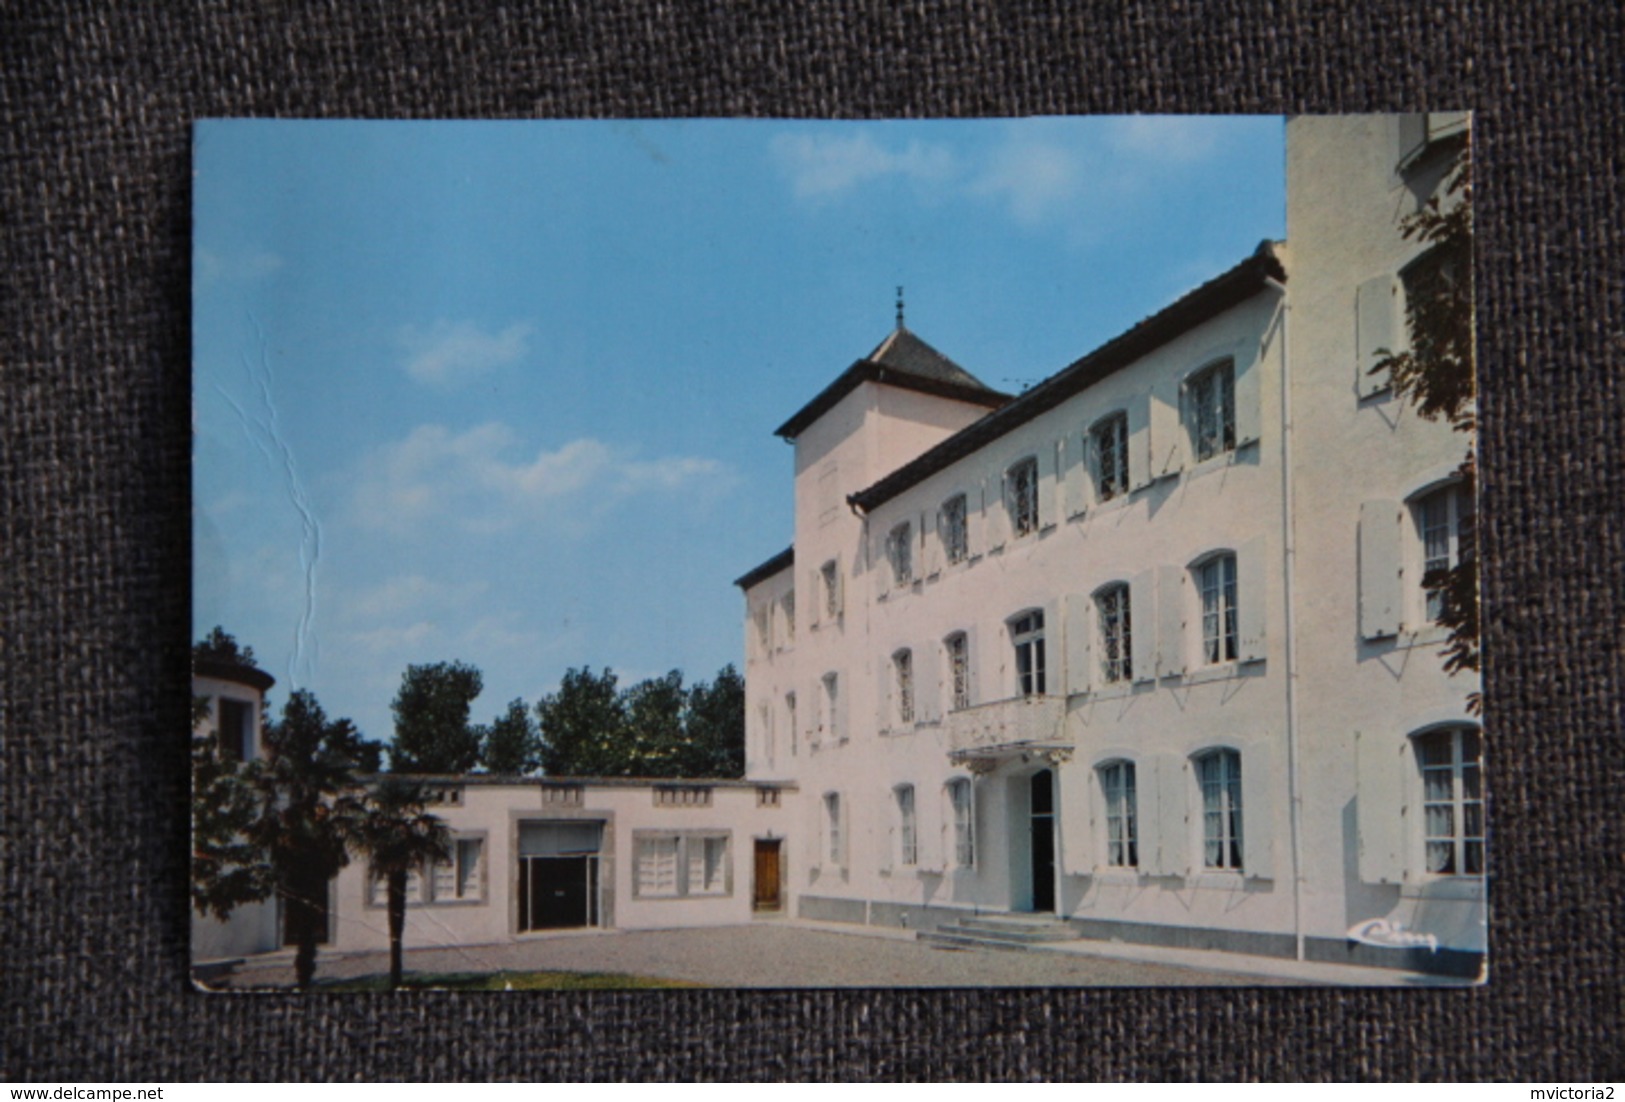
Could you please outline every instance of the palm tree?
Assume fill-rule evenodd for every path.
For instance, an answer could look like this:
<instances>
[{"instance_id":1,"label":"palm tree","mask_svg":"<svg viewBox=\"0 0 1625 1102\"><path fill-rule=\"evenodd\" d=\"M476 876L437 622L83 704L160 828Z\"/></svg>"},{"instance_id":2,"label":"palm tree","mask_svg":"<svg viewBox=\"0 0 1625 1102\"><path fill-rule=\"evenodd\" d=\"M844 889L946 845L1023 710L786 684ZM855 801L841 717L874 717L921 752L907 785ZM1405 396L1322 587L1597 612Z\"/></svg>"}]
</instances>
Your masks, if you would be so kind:
<instances>
[{"instance_id":1,"label":"palm tree","mask_svg":"<svg viewBox=\"0 0 1625 1102\"><path fill-rule=\"evenodd\" d=\"M406 888L409 874L415 870L424 873L433 862L449 859L450 835L442 820L427 811L428 795L423 785L388 776L369 793L353 825L353 840L357 849L369 859L371 876L384 878L387 891L387 915L390 944L390 989L398 989L402 978L402 940L406 908Z\"/></svg>"}]
</instances>

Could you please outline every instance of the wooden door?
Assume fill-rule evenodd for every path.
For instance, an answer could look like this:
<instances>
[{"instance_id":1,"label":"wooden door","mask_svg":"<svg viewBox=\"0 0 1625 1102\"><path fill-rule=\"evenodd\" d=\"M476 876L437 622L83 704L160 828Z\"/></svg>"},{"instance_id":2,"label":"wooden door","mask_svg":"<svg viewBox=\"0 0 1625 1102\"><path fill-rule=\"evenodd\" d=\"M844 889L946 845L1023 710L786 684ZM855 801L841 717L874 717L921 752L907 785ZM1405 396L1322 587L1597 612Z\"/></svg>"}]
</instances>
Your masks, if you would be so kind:
<instances>
[{"instance_id":1,"label":"wooden door","mask_svg":"<svg viewBox=\"0 0 1625 1102\"><path fill-rule=\"evenodd\" d=\"M781 841L756 839L754 845L754 884L753 909L759 911L772 911L782 909L780 884L781 869L780 865Z\"/></svg>"}]
</instances>

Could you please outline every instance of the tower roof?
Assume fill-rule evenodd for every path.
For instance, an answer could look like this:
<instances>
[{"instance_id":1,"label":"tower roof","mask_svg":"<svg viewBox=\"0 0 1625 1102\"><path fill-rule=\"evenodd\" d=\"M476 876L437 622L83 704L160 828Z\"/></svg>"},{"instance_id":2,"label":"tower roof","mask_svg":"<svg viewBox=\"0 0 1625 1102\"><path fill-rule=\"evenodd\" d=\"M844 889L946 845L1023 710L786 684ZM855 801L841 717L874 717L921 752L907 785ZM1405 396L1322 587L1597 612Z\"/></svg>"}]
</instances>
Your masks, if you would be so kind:
<instances>
[{"instance_id":1,"label":"tower roof","mask_svg":"<svg viewBox=\"0 0 1625 1102\"><path fill-rule=\"evenodd\" d=\"M875 382L995 408L1002 406L1011 400L1010 395L993 390L900 324L865 357L854 362L846 371L776 430L777 435L792 440L863 382Z\"/></svg>"}]
</instances>

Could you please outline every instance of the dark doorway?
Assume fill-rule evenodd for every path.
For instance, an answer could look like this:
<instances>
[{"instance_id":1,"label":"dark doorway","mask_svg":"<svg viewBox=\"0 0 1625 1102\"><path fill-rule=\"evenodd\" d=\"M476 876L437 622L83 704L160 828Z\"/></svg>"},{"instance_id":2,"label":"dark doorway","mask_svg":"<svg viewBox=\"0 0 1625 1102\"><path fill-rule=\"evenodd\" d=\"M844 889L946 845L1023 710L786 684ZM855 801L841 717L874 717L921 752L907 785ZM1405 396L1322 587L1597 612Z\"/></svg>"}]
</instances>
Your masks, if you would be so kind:
<instances>
[{"instance_id":1,"label":"dark doorway","mask_svg":"<svg viewBox=\"0 0 1625 1102\"><path fill-rule=\"evenodd\" d=\"M568 857L529 857L520 860L520 904L519 929L524 930L572 928L596 925L596 876L598 860L594 857L572 856Z\"/></svg>"},{"instance_id":2,"label":"dark doorway","mask_svg":"<svg viewBox=\"0 0 1625 1102\"><path fill-rule=\"evenodd\" d=\"M1031 777L1031 844L1033 899L1032 910L1036 912L1053 912L1055 908L1055 879L1054 780L1052 771L1042 770Z\"/></svg>"},{"instance_id":3,"label":"dark doorway","mask_svg":"<svg viewBox=\"0 0 1625 1102\"><path fill-rule=\"evenodd\" d=\"M758 911L777 911L782 909L781 887L781 841L756 839L754 843L754 879L753 910Z\"/></svg>"}]
</instances>

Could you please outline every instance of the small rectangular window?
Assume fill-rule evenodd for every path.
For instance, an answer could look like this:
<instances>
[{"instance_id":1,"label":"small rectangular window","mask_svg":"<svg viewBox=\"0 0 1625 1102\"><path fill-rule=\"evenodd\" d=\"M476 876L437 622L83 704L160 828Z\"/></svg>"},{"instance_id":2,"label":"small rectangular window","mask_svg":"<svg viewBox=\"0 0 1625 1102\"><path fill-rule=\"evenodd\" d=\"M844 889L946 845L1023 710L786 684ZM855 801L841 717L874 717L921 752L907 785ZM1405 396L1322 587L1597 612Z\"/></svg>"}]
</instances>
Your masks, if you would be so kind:
<instances>
[{"instance_id":1,"label":"small rectangular window","mask_svg":"<svg viewBox=\"0 0 1625 1102\"><path fill-rule=\"evenodd\" d=\"M950 565L964 562L968 556L967 508L965 495L959 494L949 499L943 504L939 519L939 533L946 561Z\"/></svg>"},{"instance_id":2,"label":"small rectangular window","mask_svg":"<svg viewBox=\"0 0 1625 1102\"><path fill-rule=\"evenodd\" d=\"M827 793L824 798L826 825L826 855L831 864L838 866L842 863L842 830L840 796L836 793Z\"/></svg>"},{"instance_id":3,"label":"small rectangular window","mask_svg":"<svg viewBox=\"0 0 1625 1102\"><path fill-rule=\"evenodd\" d=\"M1038 473L1036 459L1028 458L1011 467L1007 473L1007 500L1013 536L1018 538L1037 531L1039 524L1038 489Z\"/></svg>"},{"instance_id":4,"label":"small rectangular window","mask_svg":"<svg viewBox=\"0 0 1625 1102\"><path fill-rule=\"evenodd\" d=\"M918 862L917 830L915 808L915 793L912 785L902 785L895 790L899 820L899 862L904 866L915 866Z\"/></svg>"},{"instance_id":5,"label":"small rectangular window","mask_svg":"<svg viewBox=\"0 0 1625 1102\"><path fill-rule=\"evenodd\" d=\"M1238 651L1236 568L1234 556L1226 555L1214 558L1201 566L1198 573L1202 604L1203 642L1204 659L1207 665L1236 660Z\"/></svg>"},{"instance_id":6,"label":"small rectangular window","mask_svg":"<svg viewBox=\"0 0 1625 1102\"><path fill-rule=\"evenodd\" d=\"M1240 870L1242 866L1242 819L1240 754L1231 750L1218 750L1197 758L1198 777L1201 789L1203 818L1204 866L1211 869Z\"/></svg>"},{"instance_id":7,"label":"small rectangular window","mask_svg":"<svg viewBox=\"0 0 1625 1102\"><path fill-rule=\"evenodd\" d=\"M830 560L823 565L820 572L824 591L824 605L827 616L833 620L841 614L840 579L836 560Z\"/></svg>"},{"instance_id":8,"label":"small rectangular window","mask_svg":"<svg viewBox=\"0 0 1625 1102\"><path fill-rule=\"evenodd\" d=\"M1484 872L1484 814L1479 739L1476 731L1464 728L1434 732L1416 739L1417 758L1423 781L1423 806L1427 873L1443 876L1458 875L1481 876Z\"/></svg>"},{"instance_id":9,"label":"small rectangular window","mask_svg":"<svg viewBox=\"0 0 1625 1102\"><path fill-rule=\"evenodd\" d=\"M225 761L240 762L251 760L253 753L252 728L252 706L247 702L222 696L218 698L219 716L218 748L221 756Z\"/></svg>"},{"instance_id":10,"label":"small rectangular window","mask_svg":"<svg viewBox=\"0 0 1625 1102\"><path fill-rule=\"evenodd\" d=\"M1096 606L1099 622L1101 645L1101 667L1103 680L1108 683L1126 682L1132 678L1132 649L1129 587L1125 583L1103 590L1096 598Z\"/></svg>"},{"instance_id":11,"label":"small rectangular window","mask_svg":"<svg viewBox=\"0 0 1625 1102\"><path fill-rule=\"evenodd\" d=\"M897 718L901 724L913 724L915 716L914 686L911 650L902 650L893 655L893 659L896 681L897 703Z\"/></svg>"},{"instance_id":12,"label":"small rectangular window","mask_svg":"<svg viewBox=\"0 0 1625 1102\"><path fill-rule=\"evenodd\" d=\"M1035 611L1019 617L1011 623L1011 630L1016 662L1017 689L1020 696L1043 695L1046 690L1044 622L1043 612Z\"/></svg>"},{"instance_id":13,"label":"small rectangular window","mask_svg":"<svg viewBox=\"0 0 1625 1102\"><path fill-rule=\"evenodd\" d=\"M1106 807L1107 845L1107 864L1112 867L1133 868L1138 866L1136 815L1135 770L1133 763L1120 761L1102 767L1100 774Z\"/></svg>"},{"instance_id":14,"label":"small rectangular window","mask_svg":"<svg viewBox=\"0 0 1625 1102\"><path fill-rule=\"evenodd\" d=\"M837 674L829 673L823 678L825 715L825 728L831 740L838 740L842 734L839 728L839 683Z\"/></svg>"},{"instance_id":15,"label":"small rectangular window","mask_svg":"<svg viewBox=\"0 0 1625 1102\"><path fill-rule=\"evenodd\" d=\"M946 642L951 679L953 710L962 710L971 707L969 658L967 636L963 633L956 633L948 638Z\"/></svg>"},{"instance_id":16,"label":"small rectangular window","mask_svg":"<svg viewBox=\"0 0 1625 1102\"><path fill-rule=\"evenodd\" d=\"M1099 501L1106 502L1128 491L1128 430L1126 414L1119 414L1108 418L1095 427L1091 434L1095 453L1096 494Z\"/></svg>"},{"instance_id":17,"label":"small rectangular window","mask_svg":"<svg viewBox=\"0 0 1625 1102\"><path fill-rule=\"evenodd\" d=\"M912 535L911 523L905 522L894 527L888 535L886 546L886 550L894 585L900 587L908 585L913 580Z\"/></svg>"},{"instance_id":18,"label":"small rectangular window","mask_svg":"<svg viewBox=\"0 0 1625 1102\"><path fill-rule=\"evenodd\" d=\"M971 782L967 779L956 779L948 784L948 792L952 811L956 865L961 868L973 868L975 863L975 841L973 796Z\"/></svg>"},{"instance_id":19,"label":"small rectangular window","mask_svg":"<svg viewBox=\"0 0 1625 1102\"><path fill-rule=\"evenodd\" d=\"M1189 429L1193 454L1198 462L1234 450L1236 445L1234 375L1232 362L1226 361L1201 372L1190 379L1187 386Z\"/></svg>"}]
</instances>

